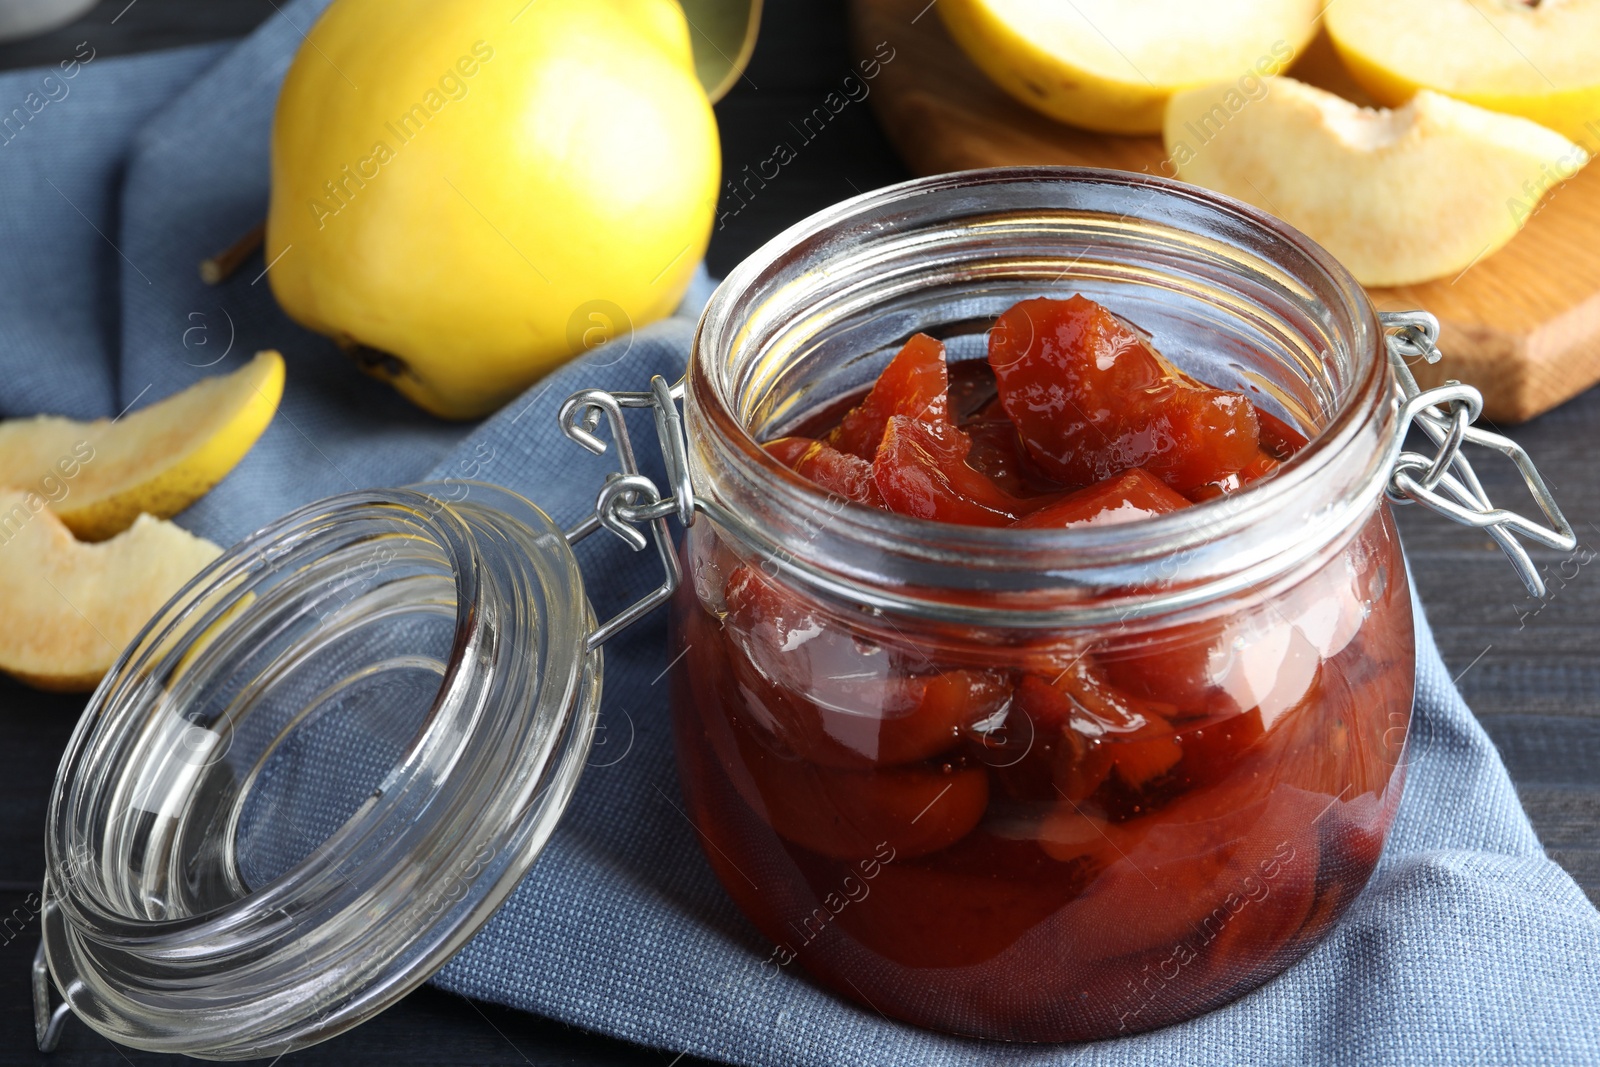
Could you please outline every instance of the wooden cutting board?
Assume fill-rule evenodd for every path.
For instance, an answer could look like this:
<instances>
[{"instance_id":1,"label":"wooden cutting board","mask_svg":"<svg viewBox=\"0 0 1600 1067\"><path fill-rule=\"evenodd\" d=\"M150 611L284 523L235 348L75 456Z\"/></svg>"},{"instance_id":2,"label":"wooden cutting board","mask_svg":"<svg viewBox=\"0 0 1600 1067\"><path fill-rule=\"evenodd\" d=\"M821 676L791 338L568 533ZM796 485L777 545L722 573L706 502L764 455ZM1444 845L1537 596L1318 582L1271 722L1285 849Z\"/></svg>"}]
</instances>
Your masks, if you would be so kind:
<instances>
[{"instance_id":1,"label":"wooden cutting board","mask_svg":"<svg viewBox=\"0 0 1600 1067\"><path fill-rule=\"evenodd\" d=\"M1440 317L1443 360L1417 375L1425 386L1453 377L1481 388L1487 417L1501 423L1530 419L1600 381L1600 162L1550 193L1541 209L1509 245L1475 263L1455 278L1371 292L1379 310L1425 309ZM895 52L873 83L869 100L895 146L912 169L922 175L980 167L1029 164L1088 165L1159 173L1164 154L1159 137L1121 137L1094 133L1059 124L1019 104L989 81L950 38L930 0L851 0L852 30L857 54L867 56L883 41ZM1370 104L1344 73L1325 38L1317 40L1292 71L1294 76Z\"/></svg>"}]
</instances>

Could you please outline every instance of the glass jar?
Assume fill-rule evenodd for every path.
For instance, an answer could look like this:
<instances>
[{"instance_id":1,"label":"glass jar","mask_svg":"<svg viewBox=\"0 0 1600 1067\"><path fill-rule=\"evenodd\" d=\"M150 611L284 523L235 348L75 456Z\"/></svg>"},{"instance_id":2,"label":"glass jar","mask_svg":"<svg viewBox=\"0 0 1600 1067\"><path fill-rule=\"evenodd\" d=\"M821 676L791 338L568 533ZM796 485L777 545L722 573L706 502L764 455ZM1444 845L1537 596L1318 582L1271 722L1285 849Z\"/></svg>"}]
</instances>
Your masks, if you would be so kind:
<instances>
[{"instance_id":1,"label":"glass jar","mask_svg":"<svg viewBox=\"0 0 1600 1067\"><path fill-rule=\"evenodd\" d=\"M739 907L774 945L772 969L795 961L833 991L900 1020L977 1037L1029 1041L1092 1040L1183 1020L1236 997L1287 967L1317 943L1369 879L1398 803L1414 676L1412 609L1405 565L1384 493L1400 412L1379 321L1363 290L1317 246L1263 216L1199 190L1133 175L1008 172L945 176L853 200L769 245L732 273L704 313L685 395L691 482L713 519L688 531L685 582L674 603L675 721L681 781L708 860ZM869 382L914 332L944 340L952 361L985 356L986 329L1021 299L1076 293L1098 300L1153 336L1155 347L1203 382L1242 392L1313 439L1273 477L1239 493L1149 521L1088 529L1029 531L943 525L845 502L790 471L761 448Z\"/></svg>"},{"instance_id":2,"label":"glass jar","mask_svg":"<svg viewBox=\"0 0 1600 1067\"><path fill-rule=\"evenodd\" d=\"M597 722L604 641L673 596L674 715L682 784L712 868L774 947L764 974L797 962L834 990L897 1017L962 1033L1030 1041L1095 1037L1147 1028L1207 1009L1265 980L1315 944L1370 875L1399 798L1413 672L1410 594L1384 491L1489 530L1540 592L1519 536L1571 549L1573 533L1516 445L1473 428L1478 394L1454 383L1419 395L1401 355L1435 355L1427 316L1380 320L1350 277L1305 239L1243 205L1173 182L1112 172L1046 168L979 172L916 181L855 199L790 229L733 272L706 309L683 388L655 377L646 392L581 391L560 409L568 438L618 461L586 518L565 531L517 493L472 480L347 494L301 508L224 552L148 623L94 693L62 759L48 815L42 935L33 984L39 1047L53 1047L69 1013L129 1046L225 1060L280 1055L354 1027L425 981L486 922L538 856L572 794ZM842 503L782 468L757 444L860 388L910 333L936 333L957 357L978 357L994 315L1024 296L1085 292L1149 330L1162 351L1205 381L1239 390L1314 438L1264 483L1146 523L1072 531L985 530L923 522ZM659 555L664 581L609 620L596 620L571 545L603 529ZM1515 458L1554 530L1491 506L1459 449L1481 443ZM623 414L650 409L668 475L663 486L641 473ZM1402 450L1408 424L1434 438L1437 457ZM668 520L690 529L679 556Z\"/></svg>"}]
</instances>

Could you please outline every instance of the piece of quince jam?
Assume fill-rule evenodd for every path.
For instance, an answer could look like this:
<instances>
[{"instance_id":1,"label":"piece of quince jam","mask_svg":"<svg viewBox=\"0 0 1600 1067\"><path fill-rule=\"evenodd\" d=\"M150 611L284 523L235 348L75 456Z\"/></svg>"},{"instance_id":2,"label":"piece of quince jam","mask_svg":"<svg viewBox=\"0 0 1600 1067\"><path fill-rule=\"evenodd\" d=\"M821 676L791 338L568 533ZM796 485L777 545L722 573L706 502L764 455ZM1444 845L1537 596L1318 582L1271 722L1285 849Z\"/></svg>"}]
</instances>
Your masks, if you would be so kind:
<instances>
[{"instance_id":1,"label":"piece of quince jam","mask_svg":"<svg viewBox=\"0 0 1600 1067\"><path fill-rule=\"evenodd\" d=\"M1037 528L1104 525L1155 516L1236 490L1272 473L1305 439L1241 395L1198 382L1172 365L1136 329L1101 305L1080 295L1065 300L1042 298L1020 302L1000 316L989 336L988 359L947 366L943 344L921 333L908 340L863 398L830 425L808 425L806 434L770 441L767 448L785 464L834 494L903 514L959 524Z\"/></svg>"},{"instance_id":2,"label":"piece of quince jam","mask_svg":"<svg viewBox=\"0 0 1600 1067\"><path fill-rule=\"evenodd\" d=\"M811 591L702 522L690 531L674 623L674 717L687 807L725 889L776 947L763 968L797 960L825 985L897 1018L987 1038L1054 1040L1104 1038L1184 1018L1241 994L1309 950L1366 882L1395 809L1414 663L1406 574L1387 509L1378 509L1363 527L1286 584L1238 593L1178 614L1067 631L990 629L871 609ZM947 365L943 344L922 334L907 342L866 393L830 406L766 447L777 460L836 498L929 520L1025 530L1095 527L1157 519L1268 478L1306 439L1240 394L1199 383L1173 366L1133 327L1093 301L1077 296L1018 303L990 331L988 357Z\"/></svg>"}]
</instances>

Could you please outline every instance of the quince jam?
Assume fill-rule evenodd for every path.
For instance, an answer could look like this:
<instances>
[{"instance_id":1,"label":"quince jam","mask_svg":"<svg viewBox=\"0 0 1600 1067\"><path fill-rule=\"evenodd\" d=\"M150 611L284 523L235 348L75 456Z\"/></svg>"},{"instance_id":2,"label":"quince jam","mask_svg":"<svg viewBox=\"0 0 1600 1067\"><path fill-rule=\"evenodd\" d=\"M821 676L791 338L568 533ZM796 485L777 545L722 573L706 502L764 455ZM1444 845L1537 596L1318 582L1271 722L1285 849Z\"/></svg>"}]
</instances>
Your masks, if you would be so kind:
<instances>
[{"instance_id":1,"label":"quince jam","mask_svg":"<svg viewBox=\"0 0 1600 1067\"><path fill-rule=\"evenodd\" d=\"M882 1014L974 1037L1036 1041L1095 1039L1143 1030L1200 1014L1257 986L1312 948L1369 879L1398 800L1414 673L1409 591L1391 519L1381 504L1363 524L1290 574L1176 615L1074 630L986 629L876 612L809 592L704 523L694 527L686 550L690 572L675 613L675 725L685 794L708 859L727 891L772 945L753 978L798 965L826 986ZM866 393L830 407L766 449L838 507L861 505L942 522L1039 530L1108 526L1201 509L1272 476L1306 439L1240 394L1208 386L1177 370L1138 330L1082 296L1024 301L998 318L984 359L948 364L940 341L914 335Z\"/></svg>"}]
</instances>

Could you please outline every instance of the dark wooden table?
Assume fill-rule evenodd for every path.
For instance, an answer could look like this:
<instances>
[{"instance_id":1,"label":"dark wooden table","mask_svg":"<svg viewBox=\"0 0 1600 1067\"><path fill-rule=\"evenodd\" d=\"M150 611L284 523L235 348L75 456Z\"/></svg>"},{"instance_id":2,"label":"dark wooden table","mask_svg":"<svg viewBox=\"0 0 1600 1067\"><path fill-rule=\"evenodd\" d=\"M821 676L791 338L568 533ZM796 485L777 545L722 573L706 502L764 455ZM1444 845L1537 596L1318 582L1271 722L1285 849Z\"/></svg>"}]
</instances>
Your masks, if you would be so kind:
<instances>
[{"instance_id":1,"label":"dark wooden table","mask_svg":"<svg viewBox=\"0 0 1600 1067\"><path fill-rule=\"evenodd\" d=\"M1409 508L1400 515L1413 569L1445 660L1503 756L1548 852L1600 903L1600 645L1600 486L1590 441L1600 424L1600 389L1511 432L1531 450L1580 533L1575 554L1537 553L1553 592L1542 604L1528 599L1496 548L1485 537ZM48 1058L34 1052L28 975L38 931L25 899L41 883L44 812L56 764L82 703L81 698L42 696L0 680L0 925L0 1064L105 1065L191 1062L120 1049L79 1024L70 1023L60 1051ZM358 1031L283 1059L283 1064L668 1065L694 1062L600 1038L532 1016L424 989ZM842 0L767 0L767 22L748 76L718 107L726 174L766 159L790 121L807 114L851 67ZM908 177L865 108L849 107L746 204L725 203L709 256L710 269L720 276L782 227L851 194ZM52 62L86 38L105 56L238 36L278 12L270 0L106 0L78 23L40 38L0 46L0 69ZM1485 478L1504 503L1516 498L1517 480L1507 466Z\"/></svg>"}]
</instances>

